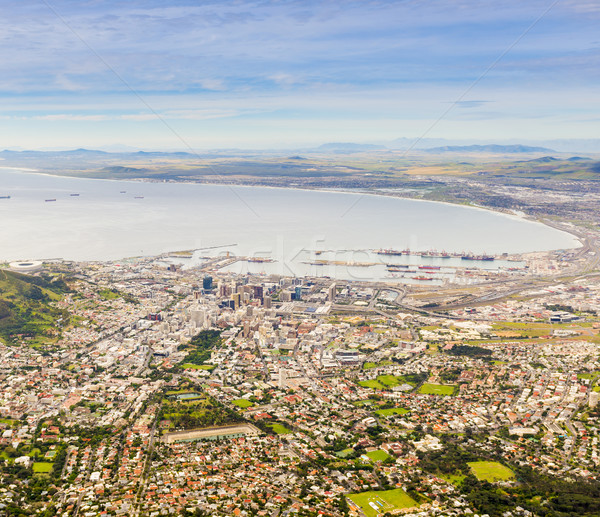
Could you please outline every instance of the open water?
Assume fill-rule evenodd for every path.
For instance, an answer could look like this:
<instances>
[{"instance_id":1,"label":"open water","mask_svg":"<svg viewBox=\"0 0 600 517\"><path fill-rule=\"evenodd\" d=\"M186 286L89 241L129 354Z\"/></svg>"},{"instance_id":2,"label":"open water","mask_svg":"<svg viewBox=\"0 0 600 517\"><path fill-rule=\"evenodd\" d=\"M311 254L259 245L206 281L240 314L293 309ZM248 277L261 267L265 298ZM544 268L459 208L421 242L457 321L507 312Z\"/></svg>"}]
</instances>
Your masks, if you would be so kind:
<instances>
[{"instance_id":1,"label":"open water","mask_svg":"<svg viewBox=\"0 0 600 517\"><path fill-rule=\"evenodd\" d=\"M570 248L580 245L573 236L533 222L480 209L438 203L350 193L213 185L96 180L50 176L7 169L0 169L0 196L11 196L0 200L0 261L60 258L76 260L112 260L141 255L154 255L170 251L199 249L189 263L198 263L202 257L224 254L275 258L275 263L238 263L230 266L230 270L302 275L309 274L371 279L386 276L385 267L371 268L345 267L343 274L337 268L311 265L307 263L319 259L361 262L460 265L460 259L421 259L417 257L390 257L373 254L372 250L381 248L498 254ZM473 264L484 268L505 267L504 261Z\"/></svg>"}]
</instances>

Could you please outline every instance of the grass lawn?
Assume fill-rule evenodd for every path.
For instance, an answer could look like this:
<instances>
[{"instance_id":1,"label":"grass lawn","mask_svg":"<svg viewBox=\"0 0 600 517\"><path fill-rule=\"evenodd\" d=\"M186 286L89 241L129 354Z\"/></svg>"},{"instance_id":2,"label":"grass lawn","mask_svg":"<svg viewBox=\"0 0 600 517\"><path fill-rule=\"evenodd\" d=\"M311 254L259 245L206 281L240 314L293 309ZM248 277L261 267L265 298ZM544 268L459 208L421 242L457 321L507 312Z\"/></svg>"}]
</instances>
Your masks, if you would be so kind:
<instances>
[{"instance_id":1,"label":"grass lawn","mask_svg":"<svg viewBox=\"0 0 600 517\"><path fill-rule=\"evenodd\" d=\"M351 448L347 448L347 449L342 450L335 453L336 456L340 458L345 458L351 455L354 451L355 450Z\"/></svg>"},{"instance_id":2,"label":"grass lawn","mask_svg":"<svg viewBox=\"0 0 600 517\"><path fill-rule=\"evenodd\" d=\"M419 390L420 395L421 394L448 395L453 395L455 391L455 386L424 383Z\"/></svg>"},{"instance_id":3,"label":"grass lawn","mask_svg":"<svg viewBox=\"0 0 600 517\"><path fill-rule=\"evenodd\" d=\"M45 462L35 462L33 465L33 472L36 473L48 473L52 472L53 468L53 463Z\"/></svg>"},{"instance_id":4,"label":"grass lawn","mask_svg":"<svg viewBox=\"0 0 600 517\"><path fill-rule=\"evenodd\" d=\"M377 381L387 387L394 387L400 385L400 380L396 377L392 375L381 375L377 377Z\"/></svg>"},{"instance_id":5,"label":"grass lawn","mask_svg":"<svg viewBox=\"0 0 600 517\"><path fill-rule=\"evenodd\" d=\"M391 457L386 451L379 449L381 450L371 451L366 453L367 456L374 461L384 461L389 458Z\"/></svg>"},{"instance_id":6,"label":"grass lawn","mask_svg":"<svg viewBox=\"0 0 600 517\"><path fill-rule=\"evenodd\" d=\"M407 409L403 408L390 408L388 409L382 409L375 411L376 414L381 416L388 417L397 414L402 415L410 412Z\"/></svg>"},{"instance_id":7,"label":"grass lawn","mask_svg":"<svg viewBox=\"0 0 600 517\"><path fill-rule=\"evenodd\" d=\"M268 424L275 433L283 435L284 434L290 434L293 432L288 429L282 425L277 423L273 423L275 424Z\"/></svg>"},{"instance_id":8,"label":"grass lawn","mask_svg":"<svg viewBox=\"0 0 600 517\"><path fill-rule=\"evenodd\" d=\"M237 399L232 401L233 404L241 408L247 408L252 406L254 404L253 403L245 399Z\"/></svg>"},{"instance_id":9,"label":"grass lawn","mask_svg":"<svg viewBox=\"0 0 600 517\"><path fill-rule=\"evenodd\" d=\"M361 381L358 384L363 387L375 389L383 389L395 387L401 385L405 381L403 377L399 377L392 375L380 375L375 379L371 380Z\"/></svg>"},{"instance_id":10,"label":"grass lawn","mask_svg":"<svg viewBox=\"0 0 600 517\"><path fill-rule=\"evenodd\" d=\"M445 480L454 485L457 485L464 480L466 476L462 474L450 474L446 475L442 475L438 476Z\"/></svg>"},{"instance_id":11,"label":"grass lawn","mask_svg":"<svg viewBox=\"0 0 600 517\"><path fill-rule=\"evenodd\" d=\"M352 404L357 407L360 407L366 405L372 405L376 402L374 400L368 399L364 399L366 400L353 401Z\"/></svg>"},{"instance_id":12,"label":"grass lawn","mask_svg":"<svg viewBox=\"0 0 600 517\"><path fill-rule=\"evenodd\" d=\"M201 365L197 365L190 363L186 363L181 365L182 368L186 369L207 370L212 370L216 367L215 365L205 364Z\"/></svg>"},{"instance_id":13,"label":"grass lawn","mask_svg":"<svg viewBox=\"0 0 600 517\"><path fill-rule=\"evenodd\" d=\"M363 365L363 369L370 369L383 366L387 366L393 364L392 361L389 361L385 360L378 363L370 362L365 362Z\"/></svg>"},{"instance_id":14,"label":"grass lawn","mask_svg":"<svg viewBox=\"0 0 600 517\"><path fill-rule=\"evenodd\" d=\"M579 373L577 374L577 378L581 380L585 379L586 380L590 380L599 375L600 373L600 372L593 372L591 373Z\"/></svg>"},{"instance_id":15,"label":"grass lawn","mask_svg":"<svg viewBox=\"0 0 600 517\"><path fill-rule=\"evenodd\" d=\"M419 505L403 490L399 489L385 491L373 491L356 494L351 494L347 496L353 503L360 507L366 517L375 517L386 512L390 512L397 509L416 507Z\"/></svg>"},{"instance_id":16,"label":"grass lawn","mask_svg":"<svg viewBox=\"0 0 600 517\"><path fill-rule=\"evenodd\" d=\"M468 464L471 469L478 480L491 482L508 480L514 477L514 473L508 468L497 462L479 461L477 462L469 462Z\"/></svg>"},{"instance_id":17,"label":"grass lawn","mask_svg":"<svg viewBox=\"0 0 600 517\"><path fill-rule=\"evenodd\" d=\"M385 387L376 380L367 380L365 381L360 381L358 384L363 387L367 388L378 389L382 389Z\"/></svg>"}]
</instances>

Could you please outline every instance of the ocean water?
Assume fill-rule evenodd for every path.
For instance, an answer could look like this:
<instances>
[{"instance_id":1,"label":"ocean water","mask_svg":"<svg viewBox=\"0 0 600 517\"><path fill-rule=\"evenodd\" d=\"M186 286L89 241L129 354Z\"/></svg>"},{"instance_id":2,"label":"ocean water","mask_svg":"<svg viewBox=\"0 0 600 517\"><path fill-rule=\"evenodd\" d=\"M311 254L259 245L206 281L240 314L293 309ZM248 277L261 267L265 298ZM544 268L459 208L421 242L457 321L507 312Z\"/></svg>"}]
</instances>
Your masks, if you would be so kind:
<instances>
[{"instance_id":1,"label":"ocean water","mask_svg":"<svg viewBox=\"0 0 600 517\"><path fill-rule=\"evenodd\" d=\"M5 261L31 259L110 260L182 250L198 249L190 263L199 263L200 257L224 254L274 258L275 263L237 263L229 268L233 270L287 274L327 274L331 268L306 264L317 259L363 262L436 264L435 259L424 259L419 262L416 257L389 257L373 254L372 250L382 248L499 254L572 248L580 245L574 237L541 224L480 209L437 203L361 194L235 186L138 182L65 178L4 169L0 171L0 196L11 196L0 200L0 259ZM345 267L347 276L374 277L364 271L372 268ZM477 264L485 268L499 267L500 262ZM442 264L457 264L461 260L452 258ZM317 250L325 251L317 257L313 252Z\"/></svg>"}]
</instances>

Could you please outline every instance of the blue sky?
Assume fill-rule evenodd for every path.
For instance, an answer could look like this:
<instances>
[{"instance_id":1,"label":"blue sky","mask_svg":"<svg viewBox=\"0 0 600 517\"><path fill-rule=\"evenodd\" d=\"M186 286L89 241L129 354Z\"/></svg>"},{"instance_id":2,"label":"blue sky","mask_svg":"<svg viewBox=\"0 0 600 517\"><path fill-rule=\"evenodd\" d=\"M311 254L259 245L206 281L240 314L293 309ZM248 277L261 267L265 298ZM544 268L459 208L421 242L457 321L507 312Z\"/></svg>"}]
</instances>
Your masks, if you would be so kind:
<instances>
[{"instance_id":1,"label":"blue sky","mask_svg":"<svg viewBox=\"0 0 600 517\"><path fill-rule=\"evenodd\" d=\"M332 141L382 142L404 137L488 139L600 138L600 3L594 0L537 1L475 0L367 1L182 1L23 0L1 3L0 147L34 148L124 145L142 148L270 148L311 145Z\"/></svg>"}]
</instances>

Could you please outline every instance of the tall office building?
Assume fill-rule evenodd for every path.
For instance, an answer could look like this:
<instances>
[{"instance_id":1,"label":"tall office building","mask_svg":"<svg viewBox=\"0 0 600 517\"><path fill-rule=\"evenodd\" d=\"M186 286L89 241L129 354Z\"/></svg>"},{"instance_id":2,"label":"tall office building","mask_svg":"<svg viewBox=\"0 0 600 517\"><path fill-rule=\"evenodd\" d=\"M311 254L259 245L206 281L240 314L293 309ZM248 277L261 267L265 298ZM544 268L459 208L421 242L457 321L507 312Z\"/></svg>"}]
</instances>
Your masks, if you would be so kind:
<instances>
[{"instance_id":1,"label":"tall office building","mask_svg":"<svg viewBox=\"0 0 600 517\"><path fill-rule=\"evenodd\" d=\"M336 288L336 284L335 283L331 285L328 290L328 301L335 301L335 299L337 292Z\"/></svg>"}]
</instances>

